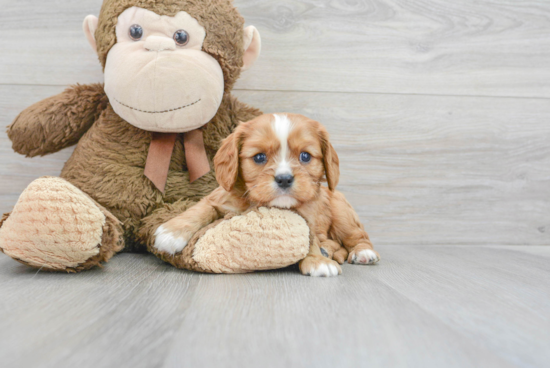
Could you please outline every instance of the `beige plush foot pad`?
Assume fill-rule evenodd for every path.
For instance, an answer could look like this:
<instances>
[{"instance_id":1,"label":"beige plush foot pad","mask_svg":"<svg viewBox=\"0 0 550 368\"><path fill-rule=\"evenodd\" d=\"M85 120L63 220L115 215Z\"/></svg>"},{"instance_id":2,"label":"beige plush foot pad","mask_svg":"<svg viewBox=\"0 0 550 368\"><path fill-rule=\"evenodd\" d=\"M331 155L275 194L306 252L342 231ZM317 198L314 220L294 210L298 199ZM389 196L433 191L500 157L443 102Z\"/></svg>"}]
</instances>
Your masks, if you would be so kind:
<instances>
[{"instance_id":1,"label":"beige plush foot pad","mask_svg":"<svg viewBox=\"0 0 550 368\"><path fill-rule=\"evenodd\" d=\"M0 229L0 246L4 253L15 259L32 266L53 270L66 270L70 268L75 268L94 257L99 255L106 217L92 199L77 188L63 179L50 177L38 179L31 183L21 195L13 211L3 223Z\"/></svg>"},{"instance_id":2,"label":"beige plush foot pad","mask_svg":"<svg viewBox=\"0 0 550 368\"><path fill-rule=\"evenodd\" d=\"M185 268L202 272L217 273L241 273L282 268L297 263L307 255L309 250L309 238L310 230L305 220L297 214L291 211L272 208L258 208L242 215L230 216L223 220L218 221L205 228L195 235L181 253L174 256L156 253L164 260L180 268Z\"/></svg>"}]
</instances>

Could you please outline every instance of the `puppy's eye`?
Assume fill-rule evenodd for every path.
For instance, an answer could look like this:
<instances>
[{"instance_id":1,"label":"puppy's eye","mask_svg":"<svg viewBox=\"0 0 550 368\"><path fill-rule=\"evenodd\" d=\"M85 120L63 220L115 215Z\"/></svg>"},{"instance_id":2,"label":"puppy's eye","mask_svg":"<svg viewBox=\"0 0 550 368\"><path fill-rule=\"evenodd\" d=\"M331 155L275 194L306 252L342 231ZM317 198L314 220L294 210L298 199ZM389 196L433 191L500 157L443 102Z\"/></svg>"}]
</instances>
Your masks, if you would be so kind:
<instances>
[{"instance_id":1,"label":"puppy's eye","mask_svg":"<svg viewBox=\"0 0 550 368\"><path fill-rule=\"evenodd\" d=\"M308 152L302 152L300 155L300 160L302 163L306 163L310 162L312 157L311 156Z\"/></svg>"},{"instance_id":2,"label":"puppy's eye","mask_svg":"<svg viewBox=\"0 0 550 368\"><path fill-rule=\"evenodd\" d=\"M139 25L135 24L130 27L129 32L130 37L135 41L136 41L140 40L143 36L143 28Z\"/></svg>"},{"instance_id":3,"label":"puppy's eye","mask_svg":"<svg viewBox=\"0 0 550 368\"><path fill-rule=\"evenodd\" d=\"M182 46L186 45L189 41L189 34L184 30L180 30L176 31L173 37L176 42L179 46Z\"/></svg>"},{"instance_id":4,"label":"puppy's eye","mask_svg":"<svg viewBox=\"0 0 550 368\"><path fill-rule=\"evenodd\" d=\"M267 162L267 158L266 154L262 153L255 155L254 158L253 157L255 163L260 164L265 164Z\"/></svg>"}]
</instances>

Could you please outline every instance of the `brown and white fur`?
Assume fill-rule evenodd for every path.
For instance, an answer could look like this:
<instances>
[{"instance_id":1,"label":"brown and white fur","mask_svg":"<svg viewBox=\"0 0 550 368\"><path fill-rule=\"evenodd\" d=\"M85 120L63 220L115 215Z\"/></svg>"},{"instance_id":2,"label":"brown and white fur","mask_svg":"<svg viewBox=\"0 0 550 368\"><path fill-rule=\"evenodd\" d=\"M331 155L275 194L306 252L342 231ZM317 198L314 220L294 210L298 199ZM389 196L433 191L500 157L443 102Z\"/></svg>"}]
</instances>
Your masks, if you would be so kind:
<instances>
[{"instance_id":1,"label":"brown and white fur","mask_svg":"<svg viewBox=\"0 0 550 368\"><path fill-rule=\"evenodd\" d=\"M312 231L313 237L307 257L301 261L299 267L303 274L313 276L335 276L342 273L340 265L347 259L352 264L373 264L379 261L380 257L373 247L357 215L342 193L335 190L339 179L339 159L329 139L326 129L317 122L297 114L271 114L260 116L253 120L239 125L235 132L225 139L214 160L219 188L190 209L161 226L156 232L155 248L173 255L182 250L197 231L230 212L241 213L254 206L278 207L296 210L306 221ZM329 188L320 185L326 179Z\"/></svg>"}]
</instances>

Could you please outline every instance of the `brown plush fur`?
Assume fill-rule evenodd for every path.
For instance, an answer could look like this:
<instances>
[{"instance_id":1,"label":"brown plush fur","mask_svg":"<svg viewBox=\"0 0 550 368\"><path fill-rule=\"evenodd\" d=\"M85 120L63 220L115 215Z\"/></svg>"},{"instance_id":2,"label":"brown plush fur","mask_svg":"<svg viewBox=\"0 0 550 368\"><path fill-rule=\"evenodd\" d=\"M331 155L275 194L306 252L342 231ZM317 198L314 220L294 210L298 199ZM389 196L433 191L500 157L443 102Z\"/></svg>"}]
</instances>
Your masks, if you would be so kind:
<instances>
[{"instance_id":1,"label":"brown plush fur","mask_svg":"<svg viewBox=\"0 0 550 368\"><path fill-rule=\"evenodd\" d=\"M9 213L5 213L5 215L4 213L0 219L0 228L1 228L4 222L8 219L9 215Z\"/></svg>"},{"instance_id":2,"label":"brown plush fur","mask_svg":"<svg viewBox=\"0 0 550 368\"><path fill-rule=\"evenodd\" d=\"M137 235L139 243L147 246L148 250L152 250L151 246L153 245L154 237L154 233L158 227L178 215L184 212L198 202L187 199L183 199L175 202L176 203L166 203L154 211L149 215L141 220L141 226Z\"/></svg>"},{"instance_id":3,"label":"brown plush fur","mask_svg":"<svg viewBox=\"0 0 550 368\"><path fill-rule=\"evenodd\" d=\"M73 154L63 168L61 176L86 193L106 208L123 223L126 246L129 251L145 250L145 244L152 231L168 219L163 216L148 218L139 240L135 237L142 226L141 221L155 210L176 202L183 198L198 201L218 186L213 171L193 183L189 183L188 173L185 169L185 159L183 143L183 133L179 135L172 156L165 193L161 194L143 174L152 133L137 128L122 120L108 104L97 120L91 124L79 119L84 115L89 116L90 111L95 111L101 106L103 98L78 98L98 94L98 85L91 85L87 90L85 85L69 88L63 93L40 102L23 112L7 130L16 152L30 156L43 155L55 152L68 146L68 142L77 139L76 131L82 134L89 129L80 140ZM224 138L229 135L240 121L248 121L261 114L259 110L249 107L227 94L213 120L203 128L205 148L212 168L212 161ZM189 207L186 205L173 210L175 216ZM61 122L57 115L59 111L54 107L61 107ZM53 145L50 140L51 134L58 144Z\"/></svg>"},{"instance_id":4,"label":"brown plush fur","mask_svg":"<svg viewBox=\"0 0 550 368\"><path fill-rule=\"evenodd\" d=\"M52 153L76 144L82 136L98 119L103 110L107 107L108 99L101 84L94 84L90 85L77 85L58 95L48 98L33 105L22 112L8 128L8 135L12 142L14 151L29 157L41 156Z\"/></svg>"},{"instance_id":5,"label":"brown plush fur","mask_svg":"<svg viewBox=\"0 0 550 368\"><path fill-rule=\"evenodd\" d=\"M179 214L218 186L213 172L190 184L185 159L182 133L178 138L172 155L165 193L161 193L143 174L152 133L134 127L119 117L111 107L101 85L75 85L62 93L35 104L22 112L8 129L8 135L16 152L29 156L45 155L78 143L74 153L64 166L61 176L98 202L105 209L107 218L114 217L122 223L120 229L111 227L106 229L100 254L72 271L79 271L93 266L107 259L121 247L117 232L123 232L123 239L127 250L145 250L145 244L150 243L153 231L165 221ZM159 14L172 16L183 9L197 19L207 32L203 50L217 59L224 73L225 85L225 95L216 116L203 128L205 148L211 165L222 140L230 134L240 121L248 121L262 113L258 110L239 102L229 93L240 73L243 54L243 20L230 0L132 0L105 0L100 16L96 38L100 60L104 67L107 54L116 41L115 28L118 15L131 6L137 6L154 11Z\"/></svg>"},{"instance_id":6,"label":"brown plush fur","mask_svg":"<svg viewBox=\"0 0 550 368\"><path fill-rule=\"evenodd\" d=\"M145 250L144 241L151 235L150 231L141 234L141 241L136 238L142 224L141 220L150 215L156 210L183 199L198 201L218 186L213 171L193 183L189 182L188 172L184 170L186 164L183 143L183 134L179 135L173 152L164 195L143 174L152 134L139 129L122 120L109 105L99 119L80 141L73 154L64 167L61 176L91 196L123 222L128 251ZM240 120L249 120L260 112L241 103L227 94L215 118L204 129L204 141L207 154L212 167L212 161L224 137L230 134ZM167 219L163 216L154 216L146 220L147 228L157 227ZM185 210L188 206L177 206L173 210L175 215Z\"/></svg>"},{"instance_id":7,"label":"brown plush fur","mask_svg":"<svg viewBox=\"0 0 550 368\"><path fill-rule=\"evenodd\" d=\"M74 268L67 269L66 271L70 273L77 272L90 269L107 261L124 248L124 241L122 229L118 220L111 214L104 211L106 218L106 222L103 228L103 234L100 249L100 253Z\"/></svg>"},{"instance_id":8,"label":"brown plush fur","mask_svg":"<svg viewBox=\"0 0 550 368\"><path fill-rule=\"evenodd\" d=\"M5 215L4 213L0 219L0 229L4 223L8 218L10 214L11 213L5 213ZM3 249L0 246L0 252L4 253Z\"/></svg>"}]
</instances>

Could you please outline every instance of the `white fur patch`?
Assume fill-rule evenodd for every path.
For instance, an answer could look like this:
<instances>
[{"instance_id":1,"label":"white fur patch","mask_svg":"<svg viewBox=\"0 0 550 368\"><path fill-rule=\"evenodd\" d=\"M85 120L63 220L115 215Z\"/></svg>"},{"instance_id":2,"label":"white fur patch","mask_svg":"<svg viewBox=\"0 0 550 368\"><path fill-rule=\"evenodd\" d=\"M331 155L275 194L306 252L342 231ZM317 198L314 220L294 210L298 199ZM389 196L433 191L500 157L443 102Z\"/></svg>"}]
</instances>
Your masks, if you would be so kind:
<instances>
[{"instance_id":1,"label":"white fur patch","mask_svg":"<svg viewBox=\"0 0 550 368\"><path fill-rule=\"evenodd\" d=\"M378 256L374 251L367 249L359 252L355 254L352 258L352 263L355 264L362 264L364 265L373 264L379 261L379 257Z\"/></svg>"},{"instance_id":2,"label":"white fur patch","mask_svg":"<svg viewBox=\"0 0 550 368\"><path fill-rule=\"evenodd\" d=\"M172 255L176 254L184 249L188 242L187 240L180 238L176 237L162 226L160 226L155 233L155 243L154 245L157 250L168 253Z\"/></svg>"},{"instance_id":3,"label":"white fur patch","mask_svg":"<svg viewBox=\"0 0 550 368\"><path fill-rule=\"evenodd\" d=\"M279 152L279 156L277 160L277 167L276 171L275 176L280 175L288 174L292 174L292 170L290 166L289 157L288 138L291 131L293 127L292 123L286 115L274 114L275 119L272 124L275 133L281 144Z\"/></svg>"},{"instance_id":4,"label":"white fur patch","mask_svg":"<svg viewBox=\"0 0 550 368\"><path fill-rule=\"evenodd\" d=\"M272 201L268 204L272 207L285 208L291 208L297 205L298 201L294 198L290 196L284 195L278 197Z\"/></svg>"},{"instance_id":5,"label":"white fur patch","mask_svg":"<svg viewBox=\"0 0 550 368\"><path fill-rule=\"evenodd\" d=\"M310 272L310 276L317 277L327 277L338 276L339 272L336 266L332 264L322 263L315 269Z\"/></svg>"}]
</instances>

